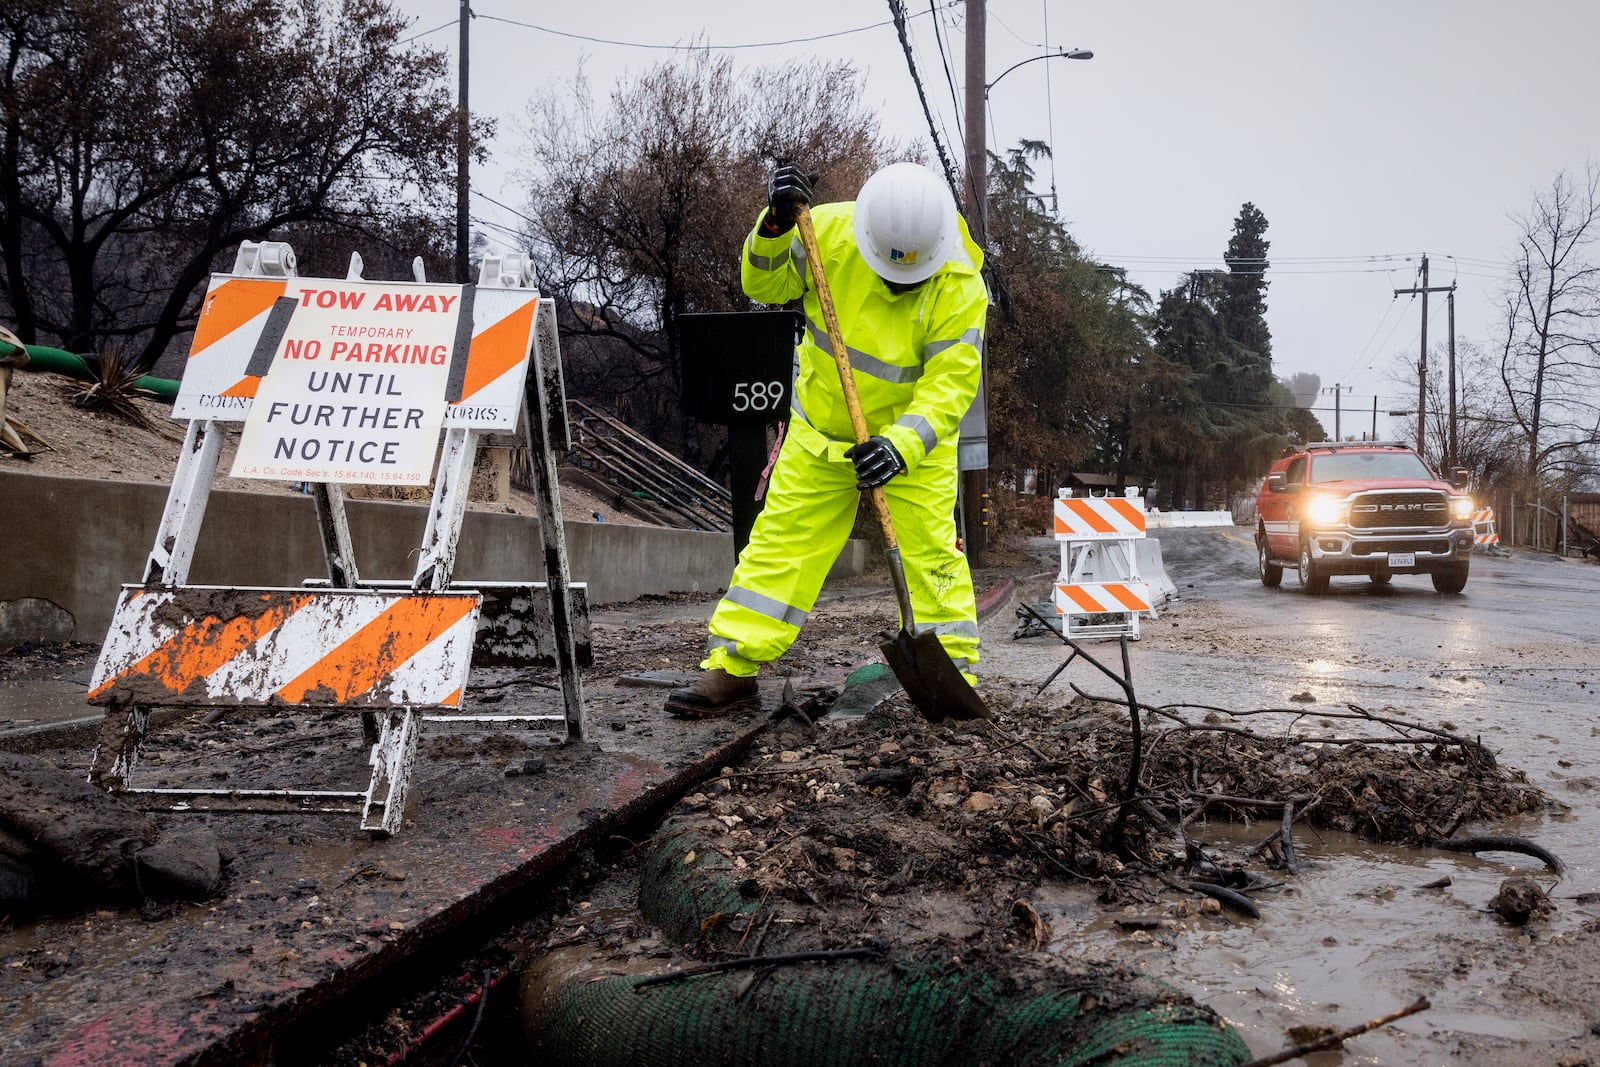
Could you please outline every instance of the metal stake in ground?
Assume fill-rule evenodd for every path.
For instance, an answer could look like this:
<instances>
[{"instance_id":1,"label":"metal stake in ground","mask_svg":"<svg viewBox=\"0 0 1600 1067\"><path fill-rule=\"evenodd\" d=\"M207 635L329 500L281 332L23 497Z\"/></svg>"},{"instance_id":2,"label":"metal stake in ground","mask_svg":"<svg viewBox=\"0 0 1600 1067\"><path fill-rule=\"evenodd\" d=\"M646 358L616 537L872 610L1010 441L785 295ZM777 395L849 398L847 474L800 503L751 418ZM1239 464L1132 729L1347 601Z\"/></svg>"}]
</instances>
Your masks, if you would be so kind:
<instances>
[{"instance_id":1,"label":"metal stake in ground","mask_svg":"<svg viewBox=\"0 0 1600 1067\"><path fill-rule=\"evenodd\" d=\"M947 718L965 719L990 718L989 711L946 653L933 632L916 635L913 609L886 495L882 486L869 490L873 509L884 538L886 558L901 617L901 629L893 638L880 644L880 650L910 699L927 720L937 722ZM811 272L839 376L856 443L865 443L870 436L857 393L851 367L819 253L808 206L802 203L796 207L796 223Z\"/></svg>"}]
</instances>

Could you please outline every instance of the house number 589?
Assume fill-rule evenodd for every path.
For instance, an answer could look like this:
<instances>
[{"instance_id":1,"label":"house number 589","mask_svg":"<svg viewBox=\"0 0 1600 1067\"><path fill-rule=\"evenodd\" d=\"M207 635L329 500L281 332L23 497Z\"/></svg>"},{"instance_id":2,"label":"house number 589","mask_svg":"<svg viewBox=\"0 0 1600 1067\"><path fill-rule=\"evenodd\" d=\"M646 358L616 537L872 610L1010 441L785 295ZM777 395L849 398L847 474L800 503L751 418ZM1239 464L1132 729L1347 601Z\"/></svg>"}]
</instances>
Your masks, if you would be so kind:
<instances>
[{"instance_id":1,"label":"house number 589","mask_svg":"<svg viewBox=\"0 0 1600 1067\"><path fill-rule=\"evenodd\" d=\"M785 390L784 382L776 381L769 382L736 383L734 387L733 408L734 412L765 411L776 407L783 398Z\"/></svg>"}]
</instances>

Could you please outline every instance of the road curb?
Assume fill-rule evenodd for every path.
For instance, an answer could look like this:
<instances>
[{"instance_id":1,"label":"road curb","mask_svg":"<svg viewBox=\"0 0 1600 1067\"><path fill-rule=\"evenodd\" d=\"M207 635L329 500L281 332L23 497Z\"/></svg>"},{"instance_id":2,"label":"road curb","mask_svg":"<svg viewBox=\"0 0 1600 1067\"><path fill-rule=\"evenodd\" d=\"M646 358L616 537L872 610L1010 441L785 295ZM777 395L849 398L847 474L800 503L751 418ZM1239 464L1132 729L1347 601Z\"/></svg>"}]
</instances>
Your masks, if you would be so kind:
<instances>
[{"instance_id":1,"label":"road curb","mask_svg":"<svg viewBox=\"0 0 1600 1067\"><path fill-rule=\"evenodd\" d=\"M1008 605L1015 587L1015 580L1008 576L976 597L976 609L978 620L981 622L992 616L995 612Z\"/></svg>"}]
</instances>

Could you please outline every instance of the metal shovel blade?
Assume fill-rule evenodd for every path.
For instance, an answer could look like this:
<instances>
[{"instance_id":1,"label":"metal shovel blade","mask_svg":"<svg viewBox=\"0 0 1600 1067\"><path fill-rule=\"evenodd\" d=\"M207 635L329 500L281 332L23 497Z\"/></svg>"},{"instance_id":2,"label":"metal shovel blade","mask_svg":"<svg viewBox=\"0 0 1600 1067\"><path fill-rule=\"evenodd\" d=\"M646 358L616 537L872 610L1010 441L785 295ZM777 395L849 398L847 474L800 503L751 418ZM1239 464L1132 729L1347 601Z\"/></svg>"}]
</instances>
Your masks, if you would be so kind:
<instances>
[{"instance_id":1,"label":"metal shovel blade","mask_svg":"<svg viewBox=\"0 0 1600 1067\"><path fill-rule=\"evenodd\" d=\"M914 635L902 629L895 637L880 644L882 654L912 702L929 722L938 722L948 718L964 720L991 718L989 710L952 661L932 631Z\"/></svg>"}]
</instances>

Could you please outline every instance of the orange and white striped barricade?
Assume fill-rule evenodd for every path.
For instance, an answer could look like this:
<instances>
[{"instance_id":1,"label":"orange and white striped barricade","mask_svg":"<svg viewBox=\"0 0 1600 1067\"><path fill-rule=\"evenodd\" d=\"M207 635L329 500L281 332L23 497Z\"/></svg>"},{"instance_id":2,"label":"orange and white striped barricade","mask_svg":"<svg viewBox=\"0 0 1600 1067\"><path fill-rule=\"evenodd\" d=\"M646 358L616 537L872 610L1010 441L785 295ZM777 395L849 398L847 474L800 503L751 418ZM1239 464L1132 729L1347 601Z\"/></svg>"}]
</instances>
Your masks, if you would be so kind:
<instances>
[{"instance_id":1,"label":"orange and white striped barricade","mask_svg":"<svg viewBox=\"0 0 1600 1067\"><path fill-rule=\"evenodd\" d=\"M578 666L589 657L585 588L569 581L553 457L570 448L553 302L539 297L525 256L485 256L478 285L428 285L417 259L412 282L367 282L357 254L342 280L299 278L287 244L245 242L230 274L211 279L174 414L191 422L142 585L125 587L97 667L91 700L109 705L90 779L113 791L163 795L173 790L133 789L132 776L153 705L315 705L358 709L372 745L373 780L364 792L227 789L178 791L191 808L203 793L224 807L248 807L253 799L338 804L359 796L364 830L397 831L423 720L560 722L571 740L586 733ZM220 422L244 422L233 475L310 483L328 573L298 590L190 587L187 578L220 452ZM513 432L533 450L546 582L495 582L493 594L451 580L476 450L490 434ZM415 574L405 581L364 581L358 573L339 483L427 484L435 484ZM557 666L565 705L557 715L461 715L462 696L475 645L499 664ZM523 640L530 624L551 630L548 641ZM495 618L485 618L485 599L496 606Z\"/></svg>"},{"instance_id":2,"label":"orange and white striped barricade","mask_svg":"<svg viewBox=\"0 0 1600 1067\"><path fill-rule=\"evenodd\" d=\"M1140 614L1155 615L1149 584L1141 578L1134 544L1146 535L1146 511L1143 499L1135 489L1120 497L1073 497L1069 489L1062 489L1054 503L1054 535L1061 544L1061 569L1052 598L1056 610L1063 618L1063 633L1069 636L1096 637L1127 636L1138 640Z\"/></svg>"},{"instance_id":3,"label":"orange and white striped barricade","mask_svg":"<svg viewBox=\"0 0 1600 1067\"><path fill-rule=\"evenodd\" d=\"M253 590L195 587L159 591L130 585L122 592L90 684L89 702L142 709L154 706L307 706L372 708L379 717L379 738L372 751L372 778L365 791L229 788L229 798L285 801L323 811L360 811L363 829L395 833L405 808L421 722L416 712L426 708L455 708L461 705L473 648L480 598L475 592L400 592L308 590ZM140 730L97 752L92 781L122 792L156 794L193 803L218 792L210 789L137 789L132 785Z\"/></svg>"},{"instance_id":4,"label":"orange and white striped barricade","mask_svg":"<svg viewBox=\"0 0 1600 1067\"><path fill-rule=\"evenodd\" d=\"M1474 550L1490 551L1489 546L1495 546L1499 544L1499 540L1494 512L1492 508L1485 507L1477 510L1474 514L1472 524L1473 528Z\"/></svg>"}]
</instances>

